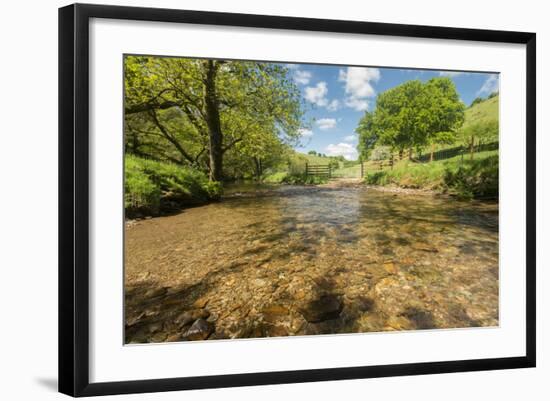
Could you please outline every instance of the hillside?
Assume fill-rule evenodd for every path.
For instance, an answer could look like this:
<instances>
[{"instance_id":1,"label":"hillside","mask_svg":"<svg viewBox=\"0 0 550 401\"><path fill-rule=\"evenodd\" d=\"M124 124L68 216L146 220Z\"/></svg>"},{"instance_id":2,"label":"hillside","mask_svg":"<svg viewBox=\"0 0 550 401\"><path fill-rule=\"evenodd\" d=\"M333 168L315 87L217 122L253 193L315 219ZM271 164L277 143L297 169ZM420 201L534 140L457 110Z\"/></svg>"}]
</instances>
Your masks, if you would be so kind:
<instances>
[{"instance_id":1,"label":"hillside","mask_svg":"<svg viewBox=\"0 0 550 401\"><path fill-rule=\"evenodd\" d=\"M465 114L465 121L462 127L466 128L474 124L483 122L498 121L499 115L499 94L493 97L485 100L470 107L466 109Z\"/></svg>"},{"instance_id":2,"label":"hillside","mask_svg":"<svg viewBox=\"0 0 550 401\"><path fill-rule=\"evenodd\" d=\"M333 160L329 157L323 157L315 155L307 154L299 152L296 152L296 159L301 161L306 162L311 165L327 165Z\"/></svg>"}]
</instances>

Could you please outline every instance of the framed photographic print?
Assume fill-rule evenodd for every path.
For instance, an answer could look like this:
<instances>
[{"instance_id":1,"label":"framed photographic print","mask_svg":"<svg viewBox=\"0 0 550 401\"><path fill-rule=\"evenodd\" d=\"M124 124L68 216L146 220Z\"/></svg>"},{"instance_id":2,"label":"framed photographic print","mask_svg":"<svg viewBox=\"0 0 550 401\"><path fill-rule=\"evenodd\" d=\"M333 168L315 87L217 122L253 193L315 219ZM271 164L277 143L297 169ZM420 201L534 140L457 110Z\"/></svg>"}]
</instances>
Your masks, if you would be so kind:
<instances>
[{"instance_id":1,"label":"framed photographic print","mask_svg":"<svg viewBox=\"0 0 550 401\"><path fill-rule=\"evenodd\" d=\"M59 390L72 396L84 396L530 367L535 366L535 34L531 33L191 11L77 4L59 9Z\"/></svg>"}]
</instances>

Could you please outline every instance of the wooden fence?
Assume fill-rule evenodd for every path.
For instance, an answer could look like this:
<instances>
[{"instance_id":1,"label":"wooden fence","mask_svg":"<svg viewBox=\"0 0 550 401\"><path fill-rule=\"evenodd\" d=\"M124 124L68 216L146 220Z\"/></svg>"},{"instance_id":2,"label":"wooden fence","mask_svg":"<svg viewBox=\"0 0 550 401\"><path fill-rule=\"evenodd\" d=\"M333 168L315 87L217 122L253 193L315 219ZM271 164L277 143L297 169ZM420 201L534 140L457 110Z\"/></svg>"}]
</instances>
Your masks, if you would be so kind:
<instances>
[{"instance_id":1,"label":"wooden fence","mask_svg":"<svg viewBox=\"0 0 550 401\"><path fill-rule=\"evenodd\" d=\"M460 155L466 154L470 152L470 148L466 146L460 146L437 151L434 152L433 157L433 161L446 159L454 157ZM497 150L499 147L499 142L492 142L490 143L480 144L476 144L473 148L474 153L486 151ZM420 162L429 162L431 156L429 152L415 156L416 160Z\"/></svg>"},{"instance_id":2,"label":"wooden fence","mask_svg":"<svg viewBox=\"0 0 550 401\"><path fill-rule=\"evenodd\" d=\"M331 165L328 164L324 165L312 165L308 163L306 163L305 167L305 171L306 175L311 176L320 176L327 177L331 178L332 174L332 169Z\"/></svg>"}]
</instances>

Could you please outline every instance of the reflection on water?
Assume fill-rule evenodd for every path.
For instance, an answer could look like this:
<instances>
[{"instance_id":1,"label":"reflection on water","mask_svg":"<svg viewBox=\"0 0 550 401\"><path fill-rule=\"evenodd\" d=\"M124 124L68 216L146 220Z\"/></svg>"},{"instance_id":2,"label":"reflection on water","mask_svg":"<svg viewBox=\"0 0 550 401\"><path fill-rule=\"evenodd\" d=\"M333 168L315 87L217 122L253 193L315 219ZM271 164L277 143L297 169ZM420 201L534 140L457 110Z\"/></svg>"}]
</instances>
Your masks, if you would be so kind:
<instances>
[{"instance_id":1,"label":"reflection on water","mask_svg":"<svg viewBox=\"0 0 550 401\"><path fill-rule=\"evenodd\" d=\"M264 186L259 188L241 187L230 189L222 202L185 210L181 214L137 222L126 230L126 342L155 342L206 339L277 336L483 326L498 326L498 205L472 202L459 202L444 198L395 194L363 188L331 188L287 186Z\"/></svg>"}]
</instances>

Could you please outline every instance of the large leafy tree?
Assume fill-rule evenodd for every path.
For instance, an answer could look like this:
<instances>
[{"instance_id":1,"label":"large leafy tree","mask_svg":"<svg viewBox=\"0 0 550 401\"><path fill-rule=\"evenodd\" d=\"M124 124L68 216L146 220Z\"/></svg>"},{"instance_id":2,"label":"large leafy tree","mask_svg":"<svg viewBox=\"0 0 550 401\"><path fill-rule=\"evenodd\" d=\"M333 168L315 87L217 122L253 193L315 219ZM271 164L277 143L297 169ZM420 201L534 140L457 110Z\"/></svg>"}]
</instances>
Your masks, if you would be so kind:
<instances>
[{"instance_id":1,"label":"large leafy tree","mask_svg":"<svg viewBox=\"0 0 550 401\"><path fill-rule=\"evenodd\" d=\"M425 86L426 94L429 103L426 116L427 120L427 130L426 143L431 146L430 153L430 160L433 160L434 149L436 144L447 144L455 142L458 128L459 129L464 122L465 104L461 101L453 81L447 77L429 79Z\"/></svg>"},{"instance_id":2,"label":"large leafy tree","mask_svg":"<svg viewBox=\"0 0 550 401\"><path fill-rule=\"evenodd\" d=\"M288 78L286 68L276 64L234 61L144 57L127 57L125 67L125 104L127 148L139 154L141 146L159 157L203 168L209 172L212 181L222 180L224 155L228 152L234 153L232 159L265 157L267 150L275 143L290 143L298 140L300 125L303 113L300 94L292 80ZM154 142L151 138L156 136L156 149L144 145Z\"/></svg>"},{"instance_id":3,"label":"large leafy tree","mask_svg":"<svg viewBox=\"0 0 550 401\"><path fill-rule=\"evenodd\" d=\"M426 146L454 140L456 130L464 120L464 106L451 79L444 77L430 79L425 83L419 80L411 80L379 94L375 110L364 115L356 130L359 135L359 150L364 156L377 145L389 146L392 152L398 151L401 158L405 149L409 149L409 157L412 157L412 149L420 150Z\"/></svg>"}]
</instances>

